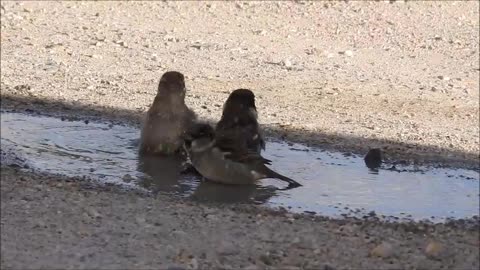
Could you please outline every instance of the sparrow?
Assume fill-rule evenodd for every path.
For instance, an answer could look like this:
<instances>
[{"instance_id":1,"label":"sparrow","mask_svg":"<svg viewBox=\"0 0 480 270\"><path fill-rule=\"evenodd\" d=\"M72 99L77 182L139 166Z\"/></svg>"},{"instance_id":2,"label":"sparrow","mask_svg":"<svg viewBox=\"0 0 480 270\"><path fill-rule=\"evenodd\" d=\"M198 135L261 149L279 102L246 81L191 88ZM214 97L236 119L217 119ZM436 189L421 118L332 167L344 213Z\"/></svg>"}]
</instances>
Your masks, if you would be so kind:
<instances>
[{"instance_id":1,"label":"sparrow","mask_svg":"<svg viewBox=\"0 0 480 270\"><path fill-rule=\"evenodd\" d=\"M199 173L205 178L211 181L219 183L235 185L242 185L253 184L258 180L266 178L276 178L289 183L289 187L296 187L301 186L301 184L268 168L266 165L270 165L271 161L262 157L259 153L246 149L245 144L241 145L224 145L231 142L227 140L217 140L213 127L208 124L202 123L196 123L187 133L184 147L189 155L192 164Z\"/></svg>"},{"instance_id":2,"label":"sparrow","mask_svg":"<svg viewBox=\"0 0 480 270\"><path fill-rule=\"evenodd\" d=\"M265 149L265 141L257 120L257 110L255 104L255 97L253 91L246 89L237 89L232 92L224 104L222 116L215 129L216 138L228 140L232 144L242 144L246 145L247 149L253 152L258 153Z\"/></svg>"},{"instance_id":3,"label":"sparrow","mask_svg":"<svg viewBox=\"0 0 480 270\"><path fill-rule=\"evenodd\" d=\"M185 101L186 88L185 85L184 75L175 71L170 71L163 74L159 82L157 94L151 106L147 112L145 118L141 131L139 152L142 154L153 154L168 155L176 153L184 149L182 147L184 140L184 134L189 127L196 119L196 114L186 106Z\"/></svg>"}]
</instances>

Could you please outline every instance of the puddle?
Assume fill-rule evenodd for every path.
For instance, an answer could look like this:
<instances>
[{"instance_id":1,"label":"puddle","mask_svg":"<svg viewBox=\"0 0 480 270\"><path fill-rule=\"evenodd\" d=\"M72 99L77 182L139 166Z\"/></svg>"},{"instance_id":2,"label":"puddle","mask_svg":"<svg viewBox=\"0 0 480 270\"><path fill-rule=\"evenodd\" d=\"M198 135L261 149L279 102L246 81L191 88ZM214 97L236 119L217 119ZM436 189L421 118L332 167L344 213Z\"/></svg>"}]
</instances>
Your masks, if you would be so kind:
<instances>
[{"instance_id":1,"label":"puddle","mask_svg":"<svg viewBox=\"0 0 480 270\"><path fill-rule=\"evenodd\" d=\"M346 215L362 216L373 211L379 216L402 218L415 220L428 219L439 222L449 218L468 218L479 214L479 173L473 170L399 166L395 170L381 169L373 171L366 167L362 158L310 148L297 144L269 141L264 156L273 161L271 168L300 182L303 186L298 188L280 191L285 185L280 181L267 178L255 186L228 186L200 181L196 175L182 173L181 160L170 158L159 158L149 157L139 160L136 153L139 131L133 127L94 122L66 121L56 118L13 113L1 113L1 139L2 163L24 163L26 167L36 170L70 176L84 176L105 183L113 183L129 188L138 188L206 201L225 202L246 202L274 206L282 206L296 212L314 212L318 214L335 217ZM9 152L20 158L15 160Z\"/></svg>"}]
</instances>

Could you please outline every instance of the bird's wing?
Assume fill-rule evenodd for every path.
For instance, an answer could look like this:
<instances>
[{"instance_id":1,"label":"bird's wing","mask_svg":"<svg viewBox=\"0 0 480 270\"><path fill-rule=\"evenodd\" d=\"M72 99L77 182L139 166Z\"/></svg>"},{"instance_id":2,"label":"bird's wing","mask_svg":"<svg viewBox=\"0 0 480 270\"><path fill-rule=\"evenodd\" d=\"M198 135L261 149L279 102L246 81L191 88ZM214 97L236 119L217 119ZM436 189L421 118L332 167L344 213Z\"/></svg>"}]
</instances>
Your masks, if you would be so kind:
<instances>
[{"instance_id":1,"label":"bird's wing","mask_svg":"<svg viewBox=\"0 0 480 270\"><path fill-rule=\"evenodd\" d=\"M249 150L245 142L240 142L231 138L222 136L218 136L215 140L216 140L215 146L225 153L225 157L231 160L236 162L256 164L267 164L267 165L271 164L271 160L265 158L256 152Z\"/></svg>"},{"instance_id":2,"label":"bird's wing","mask_svg":"<svg viewBox=\"0 0 480 270\"><path fill-rule=\"evenodd\" d=\"M230 159L235 160L236 160L243 163L256 164L271 165L272 161L263 157L259 154L255 152L249 152L245 153L238 153L236 154L234 153L229 156L235 156Z\"/></svg>"},{"instance_id":3,"label":"bird's wing","mask_svg":"<svg viewBox=\"0 0 480 270\"><path fill-rule=\"evenodd\" d=\"M258 124L253 122L246 125L234 124L230 124L224 123L220 125L220 122L216 128L216 136L220 138L228 138L231 143L235 142L235 144L245 144L245 146L252 151L260 152L262 149L265 150L265 141L263 135L258 126Z\"/></svg>"}]
</instances>

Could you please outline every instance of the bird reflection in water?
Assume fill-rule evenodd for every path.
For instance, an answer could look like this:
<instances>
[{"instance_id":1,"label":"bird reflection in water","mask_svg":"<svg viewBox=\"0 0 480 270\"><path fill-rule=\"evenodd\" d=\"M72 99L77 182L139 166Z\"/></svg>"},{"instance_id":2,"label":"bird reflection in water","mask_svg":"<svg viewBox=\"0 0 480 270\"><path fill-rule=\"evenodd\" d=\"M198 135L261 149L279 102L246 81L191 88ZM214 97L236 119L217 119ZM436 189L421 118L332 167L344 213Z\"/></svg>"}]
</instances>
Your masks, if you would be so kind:
<instances>
[{"instance_id":1,"label":"bird reflection in water","mask_svg":"<svg viewBox=\"0 0 480 270\"><path fill-rule=\"evenodd\" d=\"M182 197L190 196L192 200L203 202L232 203L245 203L262 204L266 202L275 195L279 189L272 186L248 185L225 185L202 180L200 175L194 172L185 165L185 159L180 156L169 156L139 155L137 170L147 175L139 180L139 185L151 191L155 194L159 193L164 193L178 195Z\"/></svg>"}]
</instances>

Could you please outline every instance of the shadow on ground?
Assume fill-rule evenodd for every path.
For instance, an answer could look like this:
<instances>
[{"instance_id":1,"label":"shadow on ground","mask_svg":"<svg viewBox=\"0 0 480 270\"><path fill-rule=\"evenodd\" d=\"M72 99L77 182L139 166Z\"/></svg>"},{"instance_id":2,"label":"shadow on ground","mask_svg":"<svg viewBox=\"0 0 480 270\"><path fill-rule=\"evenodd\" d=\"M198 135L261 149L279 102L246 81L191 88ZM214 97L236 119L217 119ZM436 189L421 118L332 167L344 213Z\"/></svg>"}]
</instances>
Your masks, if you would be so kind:
<instances>
[{"instance_id":1,"label":"shadow on ground","mask_svg":"<svg viewBox=\"0 0 480 270\"><path fill-rule=\"evenodd\" d=\"M341 134L331 134L294 128L264 125L264 131L267 136L317 147L327 150L346 152L363 155L371 148L381 148L387 160L395 161L404 160L417 163L434 163L447 166L479 169L479 155L445 148L438 146L429 146L405 143L396 141L361 137ZM94 105L87 105L69 101L59 100L49 100L36 97L17 96L1 94L1 109L22 112L26 112L68 118L73 120L78 119L103 120L140 127L143 111L139 111ZM213 124L214 119L206 119Z\"/></svg>"}]
</instances>

